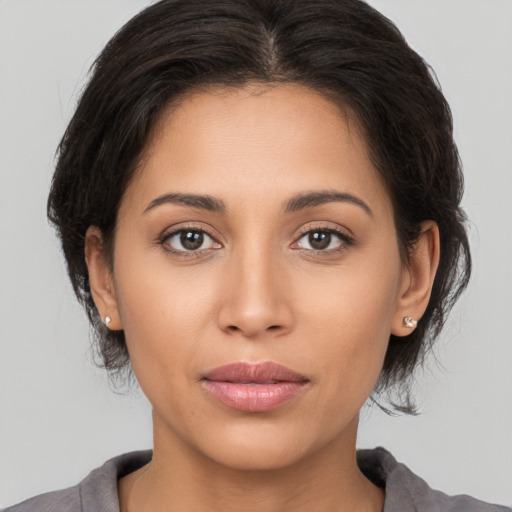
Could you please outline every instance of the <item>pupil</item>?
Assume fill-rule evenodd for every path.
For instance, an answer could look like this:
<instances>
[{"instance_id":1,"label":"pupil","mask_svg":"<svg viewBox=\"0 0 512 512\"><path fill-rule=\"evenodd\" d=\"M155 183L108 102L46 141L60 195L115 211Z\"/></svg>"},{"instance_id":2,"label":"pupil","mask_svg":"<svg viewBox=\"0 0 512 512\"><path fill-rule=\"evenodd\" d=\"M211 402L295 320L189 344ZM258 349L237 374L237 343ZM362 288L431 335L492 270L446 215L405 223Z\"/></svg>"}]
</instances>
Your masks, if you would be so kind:
<instances>
[{"instance_id":1,"label":"pupil","mask_svg":"<svg viewBox=\"0 0 512 512\"><path fill-rule=\"evenodd\" d=\"M195 250L201 247L203 243L204 239L203 233L196 231L185 231L181 233L180 240L184 248L188 250Z\"/></svg>"},{"instance_id":2,"label":"pupil","mask_svg":"<svg viewBox=\"0 0 512 512\"><path fill-rule=\"evenodd\" d=\"M331 241L331 234L327 232L313 232L309 234L309 242L311 246L315 249L324 249L328 247Z\"/></svg>"}]
</instances>

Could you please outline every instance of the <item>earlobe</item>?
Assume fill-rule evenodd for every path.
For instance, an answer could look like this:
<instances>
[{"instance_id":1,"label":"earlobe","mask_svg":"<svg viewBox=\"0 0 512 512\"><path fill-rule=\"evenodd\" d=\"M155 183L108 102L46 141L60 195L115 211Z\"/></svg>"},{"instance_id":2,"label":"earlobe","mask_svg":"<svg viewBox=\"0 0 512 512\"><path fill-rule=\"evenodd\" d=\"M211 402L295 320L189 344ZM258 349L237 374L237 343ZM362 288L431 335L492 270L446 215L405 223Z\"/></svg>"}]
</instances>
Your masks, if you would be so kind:
<instances>
[{"instance_id":1,"label":"earlobe","mask_svg":"<svg viewBox=\"0 0 512 512\"><path fill-rule=\"evenodd\" d=\"M434 221L424 221L421 225L421 233L409 256L409 265L404 271L404 277L402 287L399 294L396 311L393 319L391 333L397 336L405 336L411 333L416 327L428 305L439 262L440 250L439 228Z\"/></svg>"},{"instance_id":2,"label":"earlobe","mask_svg":"<svg viewBox=\"0 0 512 512\"><path fill-rule=\"evenodd\" d=\"M90 290L97 309L105 325L112 330L118 330L122 329L113 280L111 267L108 260L103 241L103 237L100 229L94 226L90 226L87 231L85 238L85 257L88 270Z\"/></svg>"}]
</instances>

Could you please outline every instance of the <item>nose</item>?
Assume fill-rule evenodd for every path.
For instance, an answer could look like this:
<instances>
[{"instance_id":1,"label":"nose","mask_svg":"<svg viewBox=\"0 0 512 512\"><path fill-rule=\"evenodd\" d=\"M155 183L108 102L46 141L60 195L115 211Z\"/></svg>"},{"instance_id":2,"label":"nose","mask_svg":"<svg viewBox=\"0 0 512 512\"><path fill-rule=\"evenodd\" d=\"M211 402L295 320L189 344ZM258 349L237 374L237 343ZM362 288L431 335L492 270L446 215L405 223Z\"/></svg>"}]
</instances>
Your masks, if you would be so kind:
<instances>
[{"instance_id":1,"label":"nose","mask_svg":"<svg viewBox=\"0 0 512 512\"><path fill-rule=\"evenodd\" d=\"M218 325L226 333L252 339L279 336L290 331L293 324L293 313L290 301L290 289L285 270L271 256L260 252L256 254L240 254L231 258L227 266L220 296L221 302L218 314Z\"/></svg>"}]
</instances>

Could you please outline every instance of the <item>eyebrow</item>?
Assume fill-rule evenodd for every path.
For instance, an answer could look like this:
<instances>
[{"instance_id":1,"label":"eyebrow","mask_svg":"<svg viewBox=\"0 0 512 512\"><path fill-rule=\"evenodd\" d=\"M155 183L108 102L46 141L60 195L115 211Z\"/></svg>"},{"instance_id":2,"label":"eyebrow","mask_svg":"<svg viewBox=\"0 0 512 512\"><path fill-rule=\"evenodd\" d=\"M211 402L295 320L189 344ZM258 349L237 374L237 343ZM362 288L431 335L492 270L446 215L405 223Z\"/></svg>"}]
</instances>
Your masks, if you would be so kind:
<instances>
[{"instance_id":1,"label":"eyebrow","mask_svg":"<svg viewBox=\"0 0 512 512\"><path fill-rule=\"evenodd\" d=\"M285 207L285 213L290 213L314 207L333 202L347 202L358 206L364 210L369 216L373 218L373 213L369 206L361 199L351 194L328 190L326 191L318 191L298 194L286 202ZM148 206L145 208L144 213L164 204L179 204L218 213L225 214L227 210L225 203L221 200L209 195L188 194L180 193L169 193L158 197L150 202Z\"/></svg>"},{"instance_id":2,"label":"eyebrow","mask_svg":"<svg viewBox=\"0 0 512 512\"><path fill-rule=\"evenodd\" d=\"M219 213L226 213L226 206L222 200L206 195L175 193L170 193L161 196L151 201L149 205L145 208L144 213L145 213L163 204L179 204L193 207Z\"/></svg>"},{"instance_id":3,"label":"eyebrow","mask_svg":"<svg viewBox=\"0 0 512 512\"><path fill-rule=\"evenodd\" d=\"M311 192L297 195L290 199L286 204L285 212L288 213L314 207L333 202L347 202L353 204L362 208L369 216L373 218L373 213L369 206L361 199L349 193L343 193L336 191L329 190L325 191Z\"/></svg>"}]
</instances>

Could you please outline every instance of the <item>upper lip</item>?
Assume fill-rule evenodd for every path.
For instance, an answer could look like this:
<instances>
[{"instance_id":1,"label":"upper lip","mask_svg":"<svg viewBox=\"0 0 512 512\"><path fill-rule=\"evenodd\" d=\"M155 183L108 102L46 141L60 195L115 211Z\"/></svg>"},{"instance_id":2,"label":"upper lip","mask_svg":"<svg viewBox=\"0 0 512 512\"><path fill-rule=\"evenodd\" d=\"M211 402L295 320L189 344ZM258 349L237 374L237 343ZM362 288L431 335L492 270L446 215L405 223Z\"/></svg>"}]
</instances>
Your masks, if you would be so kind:
<instances>
[{"instance_id":1,"label":"upper lip","mask_svg":"<svg viewBox=\"0 0 512 512\"><path fill-rule=\"evenodd\" d=\"M248 362L237 362L215 368L204 375L204 380L229 382L238 383L251 383L270 384L283 381L290 382L305 382L309 380L306 377L284 366L271 362L250 363Z\"/></svg>"}]
</instances>

